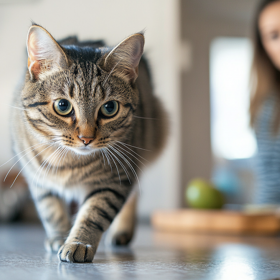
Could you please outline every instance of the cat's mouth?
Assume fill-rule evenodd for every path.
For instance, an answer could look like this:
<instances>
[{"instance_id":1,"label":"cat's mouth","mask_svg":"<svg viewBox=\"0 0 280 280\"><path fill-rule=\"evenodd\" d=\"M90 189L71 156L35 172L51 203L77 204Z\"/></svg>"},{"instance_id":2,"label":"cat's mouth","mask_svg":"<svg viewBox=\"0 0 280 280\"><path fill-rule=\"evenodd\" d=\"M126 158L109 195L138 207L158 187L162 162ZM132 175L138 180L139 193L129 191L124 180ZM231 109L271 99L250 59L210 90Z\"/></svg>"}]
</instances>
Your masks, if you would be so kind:
<instances>
[{"instance_id":1,"label":"cat's mouth","mask_svg":"<svg viewBox=\"0 0 280 280\"><path fill-rule=\"evenodd\" d=\"M88 155L95 152L98 149L94 148L93 148L89 146L83 146L81 147L67 147L69 148L77 154L82 155Z\"/></svg>"}]
</instances>

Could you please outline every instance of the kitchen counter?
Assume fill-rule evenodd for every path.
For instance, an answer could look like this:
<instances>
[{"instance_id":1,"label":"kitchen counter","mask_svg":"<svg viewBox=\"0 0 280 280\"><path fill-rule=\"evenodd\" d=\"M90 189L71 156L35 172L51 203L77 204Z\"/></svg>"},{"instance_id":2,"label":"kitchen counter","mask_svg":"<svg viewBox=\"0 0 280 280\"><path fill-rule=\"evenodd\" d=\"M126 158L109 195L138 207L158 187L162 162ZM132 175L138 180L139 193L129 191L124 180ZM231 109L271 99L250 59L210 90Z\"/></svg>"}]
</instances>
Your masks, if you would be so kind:
<instances>
[{"instance_id":1,"label":"kitchen counter","mask_svg":"<svg viewBox=\"0 0 280 280\"><path fill-rule=\"evenodd\" d=\"M46 253L43 246L45 235L44 231L40 225L17 224L7 225L0 224L0 280L66 279L72 280L79 279L119 279L123 280L128 279L167 279L174 280L178 279L199 280L207 279L222 280L252 280L259 279L267 280L280 278L280 237L263 237L212 235L191 233L187 234L178 234L153 231L151 227L147 225L138 226L136 237L131 246L117 248L105 247L102 240L92 264L78 264L60 263L55 254Z\"/></svg>"}]
</instances>

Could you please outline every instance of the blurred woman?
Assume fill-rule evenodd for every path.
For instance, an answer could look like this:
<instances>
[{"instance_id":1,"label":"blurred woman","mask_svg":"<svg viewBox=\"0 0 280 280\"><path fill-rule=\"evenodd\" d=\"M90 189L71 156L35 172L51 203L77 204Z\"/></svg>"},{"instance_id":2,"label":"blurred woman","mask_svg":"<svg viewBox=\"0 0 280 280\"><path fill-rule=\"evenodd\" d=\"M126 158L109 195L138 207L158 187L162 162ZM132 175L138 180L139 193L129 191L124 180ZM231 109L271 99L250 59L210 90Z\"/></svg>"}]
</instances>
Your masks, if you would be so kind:
<instances>
[{"instance_id":1,"label":"blurred woman","mask_svg":"<svg viewBox=\"0 0 280 280\"><path fill-rule=\"evenodd\" d=\"M280 204L280 0L266 0L261 2L256 17L255 23L254 56L252 68L252 91L250 107L251 124L255 129L258 147L257 162L256 168L257 174L257 188L255 202L259 203L274 204Z\"/></svg>"}]
</instances>

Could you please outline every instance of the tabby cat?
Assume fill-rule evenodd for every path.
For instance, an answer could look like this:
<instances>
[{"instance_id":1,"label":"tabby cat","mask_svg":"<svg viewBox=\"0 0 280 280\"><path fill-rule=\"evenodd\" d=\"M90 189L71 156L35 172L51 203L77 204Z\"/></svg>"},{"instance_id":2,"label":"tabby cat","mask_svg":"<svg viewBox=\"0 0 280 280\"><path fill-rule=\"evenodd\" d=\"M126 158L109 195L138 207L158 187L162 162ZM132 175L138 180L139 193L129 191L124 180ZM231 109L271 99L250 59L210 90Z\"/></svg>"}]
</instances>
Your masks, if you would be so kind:
<instances>
[{"instance_id":1,"label":"tabby cat","mask_svg":"<svg viewBox=\"0 0 280 280\"><path fill-rule=\"evenodd\" d=\"M113 48L106 47L102 41L92 42L79 42L75 36L58 42L41 26L34 24L29 29L27 40L28 68L22 90L15 94L13 103L12 126L13 149L21 166L19 173L23 173L29 185L38 212L47 234L45 245L47 250L58 253L59 260L66 262L92 262L95 253L103 232L112 224L108 232L107 239L111 244L124 245L130 241L133 235L137 197L138 175L145 161L151 162L160 154L166 140L167 130L165 112L159 100L153 95L150 75L145 61L142 57L144 45L144 37L142 33L131 35ZM72 226L67 203L74 200L79 204L79 210Z\"/></svg>"}]
</instances>

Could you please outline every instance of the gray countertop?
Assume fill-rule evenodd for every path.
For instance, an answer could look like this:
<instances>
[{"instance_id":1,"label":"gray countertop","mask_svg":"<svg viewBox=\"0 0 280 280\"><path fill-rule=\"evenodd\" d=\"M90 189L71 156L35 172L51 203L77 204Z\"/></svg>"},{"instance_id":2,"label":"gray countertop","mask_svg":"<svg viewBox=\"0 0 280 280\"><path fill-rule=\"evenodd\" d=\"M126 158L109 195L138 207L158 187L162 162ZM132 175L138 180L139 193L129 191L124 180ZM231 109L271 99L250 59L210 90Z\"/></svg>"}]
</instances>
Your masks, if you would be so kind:
<instances>
[{"instance_id":1,"label":"gray countertop","mask_svg":"<svg viewBox=\"0 0 280 280\"><path fill-rule=\"evenodd\" d=\"M135 240L130 247L114 248L106 247L101 243L93 262L89 264L76 264L60 263L55 255L46 253L43 246L43 241L45 237L44 231L40 225L12 224L14 225L0 225L0 276L1 280L66 279L72 280L77 279L122 279L169 279L173 280L180 279L194 279L237 280L274 279L280 276L280 237L245 237L198 234L178 234L155 232L148 226L139 226Z\"/></svg>"}]
</instances>

